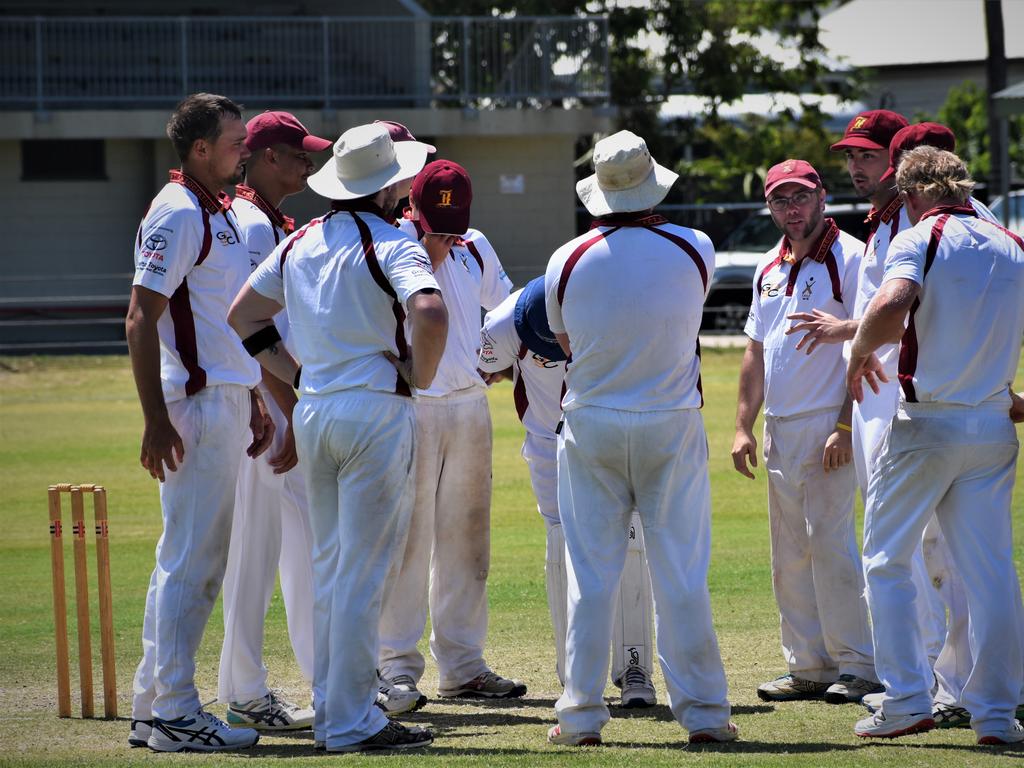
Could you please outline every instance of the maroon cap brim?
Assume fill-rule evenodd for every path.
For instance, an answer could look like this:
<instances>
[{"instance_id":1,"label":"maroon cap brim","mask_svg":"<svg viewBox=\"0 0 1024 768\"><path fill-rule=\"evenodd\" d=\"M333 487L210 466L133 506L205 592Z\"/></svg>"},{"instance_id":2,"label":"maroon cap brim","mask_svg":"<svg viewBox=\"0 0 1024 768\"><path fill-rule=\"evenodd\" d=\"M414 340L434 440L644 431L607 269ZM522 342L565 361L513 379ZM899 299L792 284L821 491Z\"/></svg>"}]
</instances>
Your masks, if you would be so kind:
<instances>
[{"instance_id":1,"label":"maroon cap brim","mask_svg":"<svg viewBox=\"0 0 1024 768\"><path fill-rule=\"evenodd\" d=\"M830 150L835 151L848 148L870 149L877 150L887 150L889 149L865 137L852 136L844 139L830 146Z\"/></svg>"},{"instance_id":2,"label":"maroon cap brim","mask_svg":"<svg viewBox=\"0 0 1024 768\"><path fill-rule=\"evenodd\" d=\"M895 174L895 170L891 165L882 175L879 179L879 183L893 177Z\"/></svg>"},{"instance_id":3,"label":"maroon cap brim","mask_svg":"<svg viewBox=\"0 0 1024 768\"><path fill-rule=\"evenodd\" d=\"M795 183L810 189L816 189L818 185L815 183L801 176L802 177L784 178L774 182L765 189L765 197L780 186L789 183Z\"/></svg>"},{"instance_id":4,"label":"maroon cap brim","mask_svg":"<svg viewBox=\"0 0 1024 768\"><path fill-rule=\"evenodd\" d=\"M306 135L302 141L302 150L317 152L323 151L332 146L333 142L322 138L311 135Z\"/></svg>"}]
</instances>

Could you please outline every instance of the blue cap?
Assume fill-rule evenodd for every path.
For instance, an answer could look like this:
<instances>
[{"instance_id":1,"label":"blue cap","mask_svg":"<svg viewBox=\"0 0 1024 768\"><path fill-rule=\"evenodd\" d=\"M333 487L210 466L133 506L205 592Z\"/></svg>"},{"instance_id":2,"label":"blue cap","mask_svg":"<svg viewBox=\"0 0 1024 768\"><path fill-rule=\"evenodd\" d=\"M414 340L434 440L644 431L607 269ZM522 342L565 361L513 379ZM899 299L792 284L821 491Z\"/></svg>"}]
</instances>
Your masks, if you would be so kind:
<instances>
[{"instance_id":1,"label":"blue cap","mask_svg":"<svg viewBox=\"0 0 1024 768\"><path fill-rule=\"evenodd\" d=\"M520 339L530 351L552 361L565 361L567 357L550 329L546 312L544 276L532 280L525 286L516 302L513 317L515 327Z\"/></svg>"}]
</instances>

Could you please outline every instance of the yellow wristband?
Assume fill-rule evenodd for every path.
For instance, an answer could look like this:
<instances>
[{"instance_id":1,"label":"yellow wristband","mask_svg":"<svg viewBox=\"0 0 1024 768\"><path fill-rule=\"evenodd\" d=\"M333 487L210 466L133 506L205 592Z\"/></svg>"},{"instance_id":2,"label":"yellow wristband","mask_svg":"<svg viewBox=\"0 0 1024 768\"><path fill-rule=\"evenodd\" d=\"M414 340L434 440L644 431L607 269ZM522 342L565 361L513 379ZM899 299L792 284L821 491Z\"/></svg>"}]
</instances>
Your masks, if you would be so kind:
<instances>
[{"instance_id":1,"label":"yellow wristband","mask_svg":"<svg viewBox=\"0 0 1024 768\"><path fill-rule=\"evenodd\" d=\"M838 422L834 425L840 430L852 433L852 426Z\"/></svg>"}]
</instances>

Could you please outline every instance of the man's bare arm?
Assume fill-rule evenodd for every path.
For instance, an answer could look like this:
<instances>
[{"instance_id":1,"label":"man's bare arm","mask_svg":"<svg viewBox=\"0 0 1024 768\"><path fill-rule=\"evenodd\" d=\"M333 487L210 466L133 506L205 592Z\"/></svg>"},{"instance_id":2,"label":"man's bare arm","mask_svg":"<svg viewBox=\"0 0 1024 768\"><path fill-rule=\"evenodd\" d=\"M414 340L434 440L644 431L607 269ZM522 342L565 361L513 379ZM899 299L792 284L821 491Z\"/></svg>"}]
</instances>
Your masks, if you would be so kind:
<instances>
[{"instance_id":1,"label":"man's bare arm","mask_svg":"<svg viewBox=\"0 0 1024 768\"><path fill-rule=\"evenodd\" d=\"M752 468L757 466L757 442L752 430L764 398L764 370L763 343L752 340L748 341L741 364L735 436L731 454L733 459L735 469L746 477L755 478L747 464L748 459Z\"/></svg>"},{"instance_id":2,"label":"man's bare arm","mask_svg":"<svg viewBox=\"0 0 1024 768\"><path fill-rule=\"evenodd\" d=\"M847 387L853 399L859 402L863 401L863 384L865 380L874 392L879 392L878 380L888 381L874 353L882 344L899 342L904 332L907 314L920 292L920 286L911 280L899 278L884 282L866 310L852 344L847 373Z\"/></svg>"},{"instance_id":3,"label":"man's bare arm","mask_svg":"<svg viewBox=\"0 0 1024 768\"><path fill-rule=\"evenodd\" d=\"M257 292L247 283L236 297L228 313L228 322L243 341L262 329L273 326L273 317L283 308L277 302ZM294 382L299 366L280 341L271 344L254 356L265 370L289 386Z\"/></svg>"},{"instance_id":4,"label":"man's bare arm","mask_svg":"<svg viewBox=\"0 0 1024 768\"><path fill-rule=\"evenodd\" d=\"M155 478L161 481L165 479L164 464L169 471L175 471L184 458L184 444L170 421L162 390L160 375L160 345L157 324L168 303L168 298L153 290L136 285L132 289L125 327L131 363L144 419L144 429L140 453L140 463Z\"/></svg>"}]
</instances>

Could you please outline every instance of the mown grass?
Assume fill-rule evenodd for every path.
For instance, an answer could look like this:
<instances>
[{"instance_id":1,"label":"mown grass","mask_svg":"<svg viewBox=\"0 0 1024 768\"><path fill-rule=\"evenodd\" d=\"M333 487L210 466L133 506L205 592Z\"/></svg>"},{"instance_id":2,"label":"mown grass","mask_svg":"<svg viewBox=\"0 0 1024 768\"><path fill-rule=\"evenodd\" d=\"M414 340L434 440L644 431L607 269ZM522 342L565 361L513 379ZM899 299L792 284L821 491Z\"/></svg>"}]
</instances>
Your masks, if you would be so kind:
<instances>
[{"instance_id":1,"label":"mown grass","mask_svg":"<svg viewBox=\"0 0 1024 768\"><path fill-rule=\"evenodd\" d=\"M524 679L530 690L526 701L490 704L434 702L409 720L433 726L438 735L434 748L412 756L345 756L345 764L500 765L665 765L688 764L746 766L1000 765L1018 761L1024 752L977 748L969 730L935 732L890 743L865 743L853 736L851 727L863 709L811 703L769 706L756 699L755 685L784 671L778 644L778 618L771 590L763 471L753 483L734 473L729 458L739 361L738 351L706 350L704 356L705 417L711 451L714 529L710 581L714 614L742 742L719 748L688 749L683 732L663 706L633 714L615 710L605 733L607 746L596 751L548 747L544 738L558 691L543 579L544 535L519 450L522 437L506 383L490 393L495 432L490 633L486 658L497 671ZM0 359L0 726L0 765L139 765L155 761L223 765L282 758L296 766L332 758L313 756L309 734L263 739L255 749L236 755L161 756L126 747L128 723L57 719L46 503L46 485L57 482L98 482L109 489L120 713L128 715L133 670L138 660L143 601L160 525L157 488L137 463L141 419L126 357L39 358ZM280 593L276 594L267 621L266 656L274 684L301 700L306 694L288 644ZM223 619L218 604L200 650L198 680L203 697L214 698ZM436 673L430 663L422 686L428 694L436 690ZM94 638L96 688L99 692L98 638ZM1014 503L1015 518L1022 519L1020 493ZM68 554L68 602L73 588ZM72 664L73 690L77 699L76 664Z\"/></svg>"}]
</instances>

